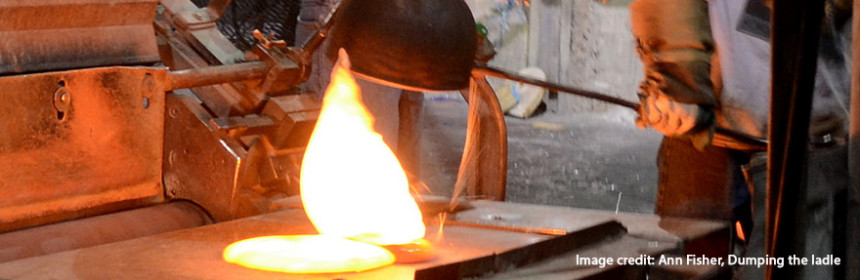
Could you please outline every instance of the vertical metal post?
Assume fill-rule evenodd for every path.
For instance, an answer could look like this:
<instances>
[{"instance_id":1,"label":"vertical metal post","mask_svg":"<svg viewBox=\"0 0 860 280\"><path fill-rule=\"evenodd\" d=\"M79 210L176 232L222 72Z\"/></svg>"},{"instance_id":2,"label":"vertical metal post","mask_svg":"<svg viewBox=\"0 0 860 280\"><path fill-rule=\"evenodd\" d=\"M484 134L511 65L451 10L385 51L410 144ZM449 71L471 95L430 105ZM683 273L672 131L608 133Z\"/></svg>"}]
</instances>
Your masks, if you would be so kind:
<instances>
[{"instance_id":1,"label":"vertical metal post","mask_svg":"<svg viewBox=\"0 0 860 280\"><path fill-rule=\"evenodd\" d=\"M492 200L504 201L506 192L507 158L507 149L506 126L504 119L504 113L501 109L497 98L487 80L485 75L473 72L468 95L461 91L469 104L469 111L466 141L452 197L452 205L456 205L456 200L464 191L469 197Z\"/></svg>"},{"instance_id":2,"label":"vertical metal post","mask_svg":"<svg viewBox=\"0 0 860 280\"><path fill-rule=\"evenodd\" d=\"M846 246L844 254L846 259L843 266L845 275L844 279L860 279L860 243L856 242L860 234L860 43L855 39L860 37L860 17L854 15L852 21L852 47L851 90L849 144L848 168L849 180L846 199L847 212L843 238L845 239L842 243ZM854 11L860 10L860 0L854 0L853 5Z\"/></svg>"},{"instance_id":3,"label":"vertical metal post","mask_svg":"<svg viewBox=\"0 0 860 280\"><path fill-rule=\"evenodd\" d=\"M772 17L771 106L769 121L768 175L767 190L767 214L765 248L768 256L785 258L794 254L802 256L804 247L803 212L806 197L805 168L805 161L812 97L816 67L819 37L824 1L783 0L774 2ZM800 276L800 266L788 266L778 269L774 266L767 266L766 275L768 279L794 279Z\"/></svg>"}]
</instances>

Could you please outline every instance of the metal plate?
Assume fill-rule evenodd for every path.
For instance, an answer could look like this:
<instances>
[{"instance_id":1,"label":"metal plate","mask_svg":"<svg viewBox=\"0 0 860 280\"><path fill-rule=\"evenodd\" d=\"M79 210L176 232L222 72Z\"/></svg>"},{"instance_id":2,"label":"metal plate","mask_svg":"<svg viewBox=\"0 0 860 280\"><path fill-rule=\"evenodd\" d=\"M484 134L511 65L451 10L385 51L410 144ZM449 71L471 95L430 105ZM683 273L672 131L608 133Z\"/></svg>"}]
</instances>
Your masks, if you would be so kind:
<instances>
[{"instance_id":1,"label":"metal plate","mask_svg":"<svg viewBox=\"0 0 860 280\"><path fill-rule=\"evenodd\" d=\"M159 200L162 194L161 175L164 117L164 93L160 81L164 81L165 69L113 67L28 75L0 77L0 177L0 231L45 223L108 210L100 207L123 202L136 201L140 204Z\"/></svg>"},{"instance_id":2,"label":"metal plate","mask_svg":"<svg viewBox=\"0 0 860 280\"><path fill-rule=\"evenodd\" d=\"M41 1L7 0L0 3L0 74L19 73L115 65L136 65L157 62L159 58L152 23L155 16L157 0L55 0L47 4Z\"/></svg>"},{"instance_id":3,"label":"metal plate","mask_svg":"<svg viewBox=\"0 0 860 280\"><path fill-rule=\"evenodd\" d=\"M592 219L564 237L467 227L447 226L440 230L434 226L428 227L427 239L434 243L437 255L435 260L413 264L399 264L363 272L304 275L269 272L250 269L224 262L221 258L222 250L230 243L255 236L291 234L312 234L316 232L301 209L288 209L281 211L217 224L100 246L0 264L0 278L18 279L41 278L68 279L104 279L123 278L146 279L398 279L456 279L509 269L521 264L547 257L559 250L570 251L601 239L625 234L623 228L611 219Z\"/></svg>"},{"instance_id":4,"label":"metal plate","mask_svg":"<svg viewBox=\"0 0 860 280\"><path fill-rule=\"evenodd\" d=\"M230 243L247 238L264 235L315 233L302 209L290 209L228 222L100 246L0 264L0 278L17 279L178 279L454 279L493 276L484 273L496 273L494 279L642 279L651 266L630 266L620 265L601 267L576 263L576 256L597 257L637 257L643 254L654 256L661 254L710 254L714 252L696 250L689 245L706 241L728 245L728 228L726 223L609 212L592 210L486 201L472 201L474 208L458 212L456 221L471 223L492 216L502 216L502 220L491 218L488 223L510 227L564 228L568 235L556 236L462 226L445 226L440 237L437 226L429 225L426 238L435 244L438 258L428 262L412 264L398 264L359 273L320 274L308 275L288 274L251 270L221 260L222 250ZM722 236L719 240L708 239L713 235ZM628 232L619 227L616 221L621 222Z\"/></svg>"}]
</instances>

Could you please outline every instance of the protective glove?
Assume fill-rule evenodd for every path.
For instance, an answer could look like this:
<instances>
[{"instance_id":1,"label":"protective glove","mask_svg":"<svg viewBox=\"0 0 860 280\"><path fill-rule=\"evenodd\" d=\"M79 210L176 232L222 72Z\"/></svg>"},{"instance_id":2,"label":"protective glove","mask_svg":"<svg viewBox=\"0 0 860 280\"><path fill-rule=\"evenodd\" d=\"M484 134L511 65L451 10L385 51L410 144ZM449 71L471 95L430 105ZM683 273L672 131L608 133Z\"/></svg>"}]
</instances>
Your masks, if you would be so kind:
<instances>
[{"instance_id":1,"label":"protective glove","mask_svg":"<svg viewBox=\"0 0 860 280\"><path fill-rule=\"evenodd\" d=\"M696 147L702 149L712 141L715 119L713 110L717 103L710 74L714 45L708 18L707 3L703 0L638 0L630 4L632 31L637 40L637 50L644 66L645 80L640 85L640 116L637 120L638 125L651 127L670 137L690 137Z\"/></svg>"},{"instance_id":2,"label":"protective glove","mask_svg":"<svg viewBox=\"0 0 860 280\"><path fill-rule=\"evenodd\" d=\"M641 103L639 115L636 120L637 125L641 128L650 127L662 133L667 136L674 137L680 136L685 134L692 130L696 125L700 115L706 110L698 105L686 103L677 102L663 94L659 93L644 94L640 92L639 97Z\"/></svg>"},{"instance_id":3,"label":"protective glove","mask_svg":"<svg viewBox=\"0 0 860 280\"><path fill-rule=\"evenodd\" d=\"M644 85L640 85L641 92L651 92L649 93L639 93L640 104L639 115L636 120L637 126L641 128L650 127L670 137L687 137L698 150L702 150L712 142L715 128L715 115L712 109L695 104L677 102L670 98L664 94L647 90L642 90L642 88L653 88L652 86ZM647 81L641 84L647 84Z\"/></svg>"}]
</instances>

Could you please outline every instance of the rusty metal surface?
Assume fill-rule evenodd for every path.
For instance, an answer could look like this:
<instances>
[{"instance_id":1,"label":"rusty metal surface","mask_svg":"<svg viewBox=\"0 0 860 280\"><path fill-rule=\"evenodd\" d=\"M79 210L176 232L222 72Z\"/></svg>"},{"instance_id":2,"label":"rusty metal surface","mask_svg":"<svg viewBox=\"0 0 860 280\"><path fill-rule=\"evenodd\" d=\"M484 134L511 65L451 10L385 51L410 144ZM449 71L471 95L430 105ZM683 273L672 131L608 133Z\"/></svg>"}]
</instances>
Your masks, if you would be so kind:
<instances>
[{"instance_id":1,"label":"rusty metal surface","mask_svg":"<svg viewBox=\"0 0 860 280\"><path fill-rule=\"evenodd\" d=\"M161 14L165 24L173 26L176 29L166 30L160 30L164 35L175 36L180 38L195 49L211 65L232 64L243 59L243 52L237 48L225 37L217 29L215 23L217 19L216 15L206 8L199 8L190 1L186 0L162 0L160 2L164 8Z\"/></svg>"},{"instance_id":2,"label":"rusty metal surface","mask_svg":"<svg viewBox=\"0 0 860 280\"><path fill-rule=\"evenodd\" d=\"M157 0L121 0L115 1L93 0L75 0L53 1L46 3L38 1L9 0L0 2L0 64L0 74L20 73L102 66L151 64L159 60L152 23L156 12Z\"/></svg>"},{"instance_id":3,"label":"rusty metal surface","mask_svg":"<svg viewBox=\"0 0 860 280\"><path fill-rule=\"evenodd\" d=\"M0 234L0 258L0 262L4 262L65 251L136 238L188 228L200 226L211 223L207 215L198 207L190 203L179 201L88 218L21 230Z\"/></svg>"},{"instance_id":4,"label":"rusty metal surface","mask_svg":"<svg viewBox=\"0 0 860 280\"><path fill-rule=\"evenodd\" d=\"M247 153L240 143L231 138L223 138L212 132L207 123L212 118L196 99L188 95L168 94L166 102L165 140L164 159L164 176L165 190L168 197L188 199L208 210L217 221L232 219L237 215L237 206L232 204L238 194L237 178Z\"/></svg>"},{"instance_id":5,"label":"rusty metal surface","mask_svg":"<svg viewBox=\"0 0 860 280\"><path fill-rule=\"evenodd\" d=\"M267 211L270 207L272 200L298 193L298 177L303 148L306 144L319 112L320 103L309 96L286 96L270 99L262 115L250 115L225 118L214 116L192 95L187 91L183 94L169 94L167 98L167 117L165 133L164 166L165 189L168 197L187 199L199 204L213 215L217 222L259 214Z\"/></svg>"},{"instance_id":6,"label":"rusty metal surface","mask_svg":"<svg viewBox=\"0 0 860 280\"><path fill-rule=\"evenodd\" d=\"M222 83L249 80L262 79L266 74L269 67L264 62L249 62L237 64L216 66L192 69L188 69L168 72L169 82L168 90L188 88L213 85Z\"/></svg>"},{"instance_id":7,"label":"rusty metal surface","mask_svg":"<svg viewBox=\"0 0 860 280\"><path fill-rule=\"evenodd\" d=\"M307 80L310 74L310 58L303 55L308 54L300 49L288 49L274 46L270 48L266 48L258 45L253 51L257 55L270 66L269 71L261 84L254 88L255 91L271 95L278 95L285 92L290 88L299 84Z\"/></svg>"},{"instance_id":8,"label":"rusty metal surface","mask_svg":"<svg viewBox=\"0 0 860 280\"><path fill-rule=\"evenodd\" d=\"M238 114L242 114L254 111L262 101L263 96L250 96L239 91L238 88L244 88L236 83L232 84L222 84L198 87L193 89L194 93L214 115L223 117ZM208 62L194 51L189 45L175 35L171 37L166 37L160 46L164 63L174 71L178 71L205 68L209 66ZM171 28L169 26L165 26L158 29L166 32ZM162 20L156 23L164 23Z\"/></svg>"},{"instance_id":9,"label":"rusty metal surface","mask_svg":"<svg viewBox=\"0 0 860 280\"><path fill-rule=\"evenodd\" d=\"M435 244L439 258L429 262L405 265L395 265L360 273L303 275L287 274L251 270L220 260L221 252L228 244L243 239L262 235L315 233L303 210L289 209L259 216L96 247L0 264L0 277L15 279L25 278L102 279L116 278L169 279L183 278L194 279L380 279L447 279L482 275L487 272L512 268L516 266L560 253L555 251L574 251L585 243L592 244L600 240L623 234L623 229L609 218L591 219L587 222L579 222L580 227L573 230L571 234L561 237L462 227L443 227L441 238L436 239L439 229L433 226L428 228L428 239Z\"/></svg>"},{"instance_id":10,"label":"rusty metal surface","mask_svg":"<svg viewBox=\"0 0 860 280\"><path fill-rule=\"evenodd\" d=\"M266 90L270 89L258 79L280 73L288 74L288 77L270 77L266 79L269 83L277 78L296 79L299 75L289 75L289 71L283 72L296 67L280 67L292 62L267 61L265 70L259 61L243 63L237 62L244 59L244 54L227 40L216 28L213 21L205 18L210 13L205 9L200 9L188 0L163 0L164 11L155 21L156 30L162 40L159 46L162 59L167 66L178 73L179 84L172 88L183 88L187 86L200 86L193 88L194 94L204 103L206 108L216 116L223 117L252 114L257 112L266 100ZM208 82L200 84L181 84L182 81L189 81L196 76L206 76L214 78ZM240 82L231 78L254 79L248 82ZM223 67L217 71L205 69L212 66ZM221 84L211 84L225 78Z\"/></svg>"},{"instance_id":11,"label":"rusty metal surface","mask_svg":"<svg viewBox=\"0 0 860 280\"><path fill-rule=\"evenodd\" d=\"M156 21L157 30L162 41L160 45L162 58L173 71L169 73L172 89L187 88L191 90L178 90L168 97L164 160L165 189L168 197L192 200L208 210L216 220L222 221L259 214L268 210L271 200L298 193L298 172L304 147L318 115L319 102L304 101L308 97L278 96L302 80L301 69L282 49L260 50L257 55L261 61L236 63L243 53L231 45L215 27L212 15L205 9L199 9L188 0L164 0L164 11Z\"/></svg>"},{"instance_id":12,"label":"rusty metal surface","mask_svg":"<svg viewBox=\"0 0 860 280\"><path fill-rule=\"evenodd\" d=\"M152 68L109 67L74 71L0 77L0 125L3 131L0 135L0 194L4 199L0 200L0 231L4 231L89 214L99 207L122 202L151 203L161 200L161 158L163 142L164 106L164 92L160 81L164 79L165 70Z\"/></svg>"},{"instance_id":13,"label":"rusty metal surface","mask_svg":"<svg viewBox=\"0 0 860 280\"><path fill-rule=\"evenodd\" d=\"M277 123L276 128L269 139L274 146L284 148L302 148L306 146L319 116L321 105L321 101L313 96L309 95L290 95L270 98L262 112L263 115L272 117Z\"/></svg>"}]
</instances>

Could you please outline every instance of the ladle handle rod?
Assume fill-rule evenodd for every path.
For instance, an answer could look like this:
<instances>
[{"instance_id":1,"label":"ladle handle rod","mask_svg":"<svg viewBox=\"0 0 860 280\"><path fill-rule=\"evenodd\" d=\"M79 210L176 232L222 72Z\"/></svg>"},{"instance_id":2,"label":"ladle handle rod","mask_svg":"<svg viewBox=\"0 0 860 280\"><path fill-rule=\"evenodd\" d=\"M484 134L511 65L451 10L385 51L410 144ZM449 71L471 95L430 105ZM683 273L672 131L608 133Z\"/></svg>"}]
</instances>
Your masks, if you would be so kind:
<instances>
[{"instance_id":1,"label":"ladle handle rod","mask_svg":"<svg viewBox=\"0 0 860 280\"><path fill-rule=\"evenodd\" d=\"M639 112L639 103L629 101L621 98L610 96L605 94L556 84L527 77L511 73L488 66L477 66L474 70L482 74L529 84L556 91L568 93L588 98L602 101L622 106Z\"/></svg>"},{"instance_id":2,"label":"ladle handle rod","mask_svg":"<svg viewBox=\"0 0 860 280\"><path fill-rule=\"evenodd\" d=\"M473 70L481 74L510 80L541 87L559 92L563 92L592 99L598 100L628 108L640 113L640 104L620 98L597 92L580 89L522 76L488 66L485 65L475 66ZM740 133L721 127L716 127L714 132L738 142L753 146L757 150L766 150L767 146L767 141Z\"/></svg>"}]
</instances>

